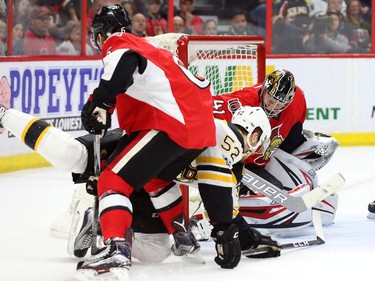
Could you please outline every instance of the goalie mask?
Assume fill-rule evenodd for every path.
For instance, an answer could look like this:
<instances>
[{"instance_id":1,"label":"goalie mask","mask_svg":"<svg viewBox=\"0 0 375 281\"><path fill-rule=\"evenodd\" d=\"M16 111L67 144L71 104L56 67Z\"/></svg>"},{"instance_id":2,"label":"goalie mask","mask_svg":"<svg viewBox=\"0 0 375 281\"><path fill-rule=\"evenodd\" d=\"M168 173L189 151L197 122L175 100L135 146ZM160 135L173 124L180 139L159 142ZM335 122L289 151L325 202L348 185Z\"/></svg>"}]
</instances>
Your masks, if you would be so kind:
<instances>
[{"instance_id":1,"label":"goalie mask","mask_svg":"<svg viewBox=\"0 0 375 281\"><path fill-rule=\"evenodd\" d=\"M241 127L248 132L246 139L247 144L250 149L249 153L253 153L263 147L264 151L268 147L269 141L271 134L271 127L269 121L265 112L261 107L257 107L243 106L235 111L230 122ZM258 140L254 146L251 141L251 137L254 132L258 132Z\"/></svg>"},{"instance_id":2,"label":"goalie mask","mask_svg":"<svg viewBox=\"0 0 375 281\"><path fill-rule=\"evenodd\" d=\"M94 17L91 25L92 33L92 37L91 39L94 46L101 50L101 43L97 40L99 40L98 35L100 34L103 38L105 40L112 34L116 32L124 32L131 33L131 19L126 11L121 5L116 4L105 6L98 10Z\"/></svg>"},{"instance_id":3,"label":"goalie mask","mask_svg":"<svg viewBox=\"0 0 375 281\"><path fill-rule=\"evenodd\" d=\"M264 110L268 116L270 118L278 116L292 101L294 97L296 89L294 77L292 73L286 70L277 70L267 75L267 76L262 86L260 97L261 106Z\"/></svg>"}]
</instances>

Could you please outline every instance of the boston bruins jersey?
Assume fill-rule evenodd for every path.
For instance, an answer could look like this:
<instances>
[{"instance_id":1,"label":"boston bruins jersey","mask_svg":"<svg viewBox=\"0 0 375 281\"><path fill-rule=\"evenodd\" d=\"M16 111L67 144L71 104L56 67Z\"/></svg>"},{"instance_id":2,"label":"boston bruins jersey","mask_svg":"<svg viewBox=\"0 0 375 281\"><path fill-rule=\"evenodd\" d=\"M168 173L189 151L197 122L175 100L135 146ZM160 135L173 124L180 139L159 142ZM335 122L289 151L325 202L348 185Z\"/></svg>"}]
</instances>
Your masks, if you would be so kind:
<instances>
[{"instance_id":1,"label":"boston bruins jersey","mask_svg":"<svg viewBox=\"0 0 375 281\"><path fill-rule=\"evenodd\" d=\"M244 145L242 137L236 126L223 120L215 120L216 130L216 146L208 148L196 158L198 186L202 200L211 222L219 221L222 223L226 223L230 224L232 220L233 212L236 209L234 205L232 194L242 177L242 173L243 165L241 160L243 157L243 149Z\"/></svg>"}]
</instances>

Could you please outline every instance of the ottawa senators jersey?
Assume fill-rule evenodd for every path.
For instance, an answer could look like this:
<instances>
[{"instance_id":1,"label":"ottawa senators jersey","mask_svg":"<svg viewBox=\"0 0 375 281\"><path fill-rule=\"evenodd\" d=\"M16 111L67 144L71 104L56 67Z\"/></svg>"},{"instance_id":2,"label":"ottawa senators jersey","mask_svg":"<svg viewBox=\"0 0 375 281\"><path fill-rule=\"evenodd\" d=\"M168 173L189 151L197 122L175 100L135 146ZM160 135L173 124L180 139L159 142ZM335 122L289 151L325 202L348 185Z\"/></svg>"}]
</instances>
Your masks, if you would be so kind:
<instances>
[{"instance_id":1,"label":"ottawa senators jersey","mask_svg":"<svg viewBox=\"0 0 375 281\"><path fill-rule=\"evenodd\" d=\"M209 81L195 76L184 67L180 61L167 50L145 40L128 33L115 33L106 40L103 46L102 54L104 66L104 71L98 88L94 90L93 101L109 102L115 98L119 124L120 128L125 130L129 135L137 131L155 129L166 133L174 141L181 146L188 149L199 149L215 145L215 127L212 112L212 98Z\"/></svg>"},{"instance_id":2,"label":"ottawa senators jersey","mask_svg":"<svg viewBox=\"0 0 375 281\"><path fill-rule=\"evenodd\" d=\"M303 91L297 86L295 95L292 101L286 109L281 112L278 116L270 119L271 131L270 144L267 150L263 153L257 153L248 157L245 164L252 163L259 166L263 166L268 163L273 152L282 144L286 146L287 144L283 144L284 140L288 138L289 143L288 146L294 146L293 143L300 144L297 140L304 139L302 132L302 126L305 120L306 114L306 102ZM260 106L260 92L262 84L258 84L253 86L241 89L230 94L219 95L213 97L214 117L230 121L234 112L241 106Z\"/></svg>"}]
</instances>

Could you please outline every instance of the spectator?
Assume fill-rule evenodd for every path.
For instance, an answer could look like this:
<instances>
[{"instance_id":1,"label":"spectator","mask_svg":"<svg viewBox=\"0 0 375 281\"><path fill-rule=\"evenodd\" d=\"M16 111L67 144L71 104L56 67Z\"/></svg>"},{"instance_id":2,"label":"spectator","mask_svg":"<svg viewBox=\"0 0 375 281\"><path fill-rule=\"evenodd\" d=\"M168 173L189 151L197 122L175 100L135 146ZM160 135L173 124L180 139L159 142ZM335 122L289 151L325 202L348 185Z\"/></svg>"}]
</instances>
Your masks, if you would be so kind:
<instances>
[{"instance_id":1,"label":"spectator","mask_svg":"<svg viewBox=\"0 0 375 281\"><path fill-rule=\"evenodd\" d=\"M208 19L204 22L203 29L203 34L206 35L218 35L218 30L217 28L218 24L216 20L212 19Z\"/></svg>"},{"instance_id":2,"label":"spectator","mask_svg":"<svg viewBox=\"0 0 375 281\"><path fill-rule=\"evenodd\" d=\"M7 5L5 0L0 0L0 20L3 20L5 23L7 20Z\"/></svg>"},{"instance_id":3,"label":"spectator","mask_svg":"<svg viewBox=\"0 0 375 281\"><path fill-rule=\"evenodd\" d=\"M194 8L194 4L195 4L194 0L180 0L180 9L177 15L183 18L185 23L185 27L190 30L189 34L203 34L203 28L204 22L202 18L197 15L193 14Z\"/></svg>"},{"instance_id":4,"label":"spectator","mask_svg":"<svg viewBox=\"0 0 375 281\"><path fill-rule=\"evenodd\" d=\"M250 26L248 23L246 16L245 11L239 10L235 10L232 15L232 22L228 32L227 35L255 35L256 33Z\"/></svg>"},{"instance_id":5,"label":"spectator","mask_svg":"<svg viewBox=\"0 0 375 281\"><path fill-rule=\"evenodd\" d=\"M71 0L67 1L64 1L63 4L61 11L60 16L66 16L66 18L65 22L71 20L78 22L80 20L81 8L81 1L75 0Z\"/></svg>"},{"instance_id":6,"label":"spectator","mask_svg":"<svg viewBox=\"0 0 375 281\"><path fill-rule=\"evenodd\" d=\"M54 41L62 42L64 39L64 27L61 23L60 12L61 11L64 0L32 0L33 4L39 6L45 6L49 8L52 12L52 16L50 21L49 22L48 33L56 40Z\"/></svg>"},{"instance_id":7,"label":"spectator","mask_svg":"<svg viewBox=\"0 0 375 281\"><path fill-rule=\"evenodd\" d=\"M348 38L342 33L344 21L344 17L340 11L334 10L329 10L326 15L322 16L316 16L312 24L313 24L312 32L309 38L306 43L306 52L311 53L347 53L351 48Z\"/></svg>"},{"instance_id":8,"label":"spectator","mask_svg":"<svg viewBox=\"0 0 375 281\"><path fill-rule=\"evenodd\" d=\"M255 24L254 30L256 30L256 34L264 37L266 34L265 29L266 31L266 0L259 0L255 1L249 1L253 4L248 9L248 18L249 22Z\"/></svg>"},{"instance_id":9,"label":"spectator","mask_svg":"<svg viewBox=\"0 0 375 281\"><path fill-rule=\"evenodd\" d=\"M273 53L304 53L303 39L308 33L308 28L310 23L309 8L305 0L289 0L285 1L283 0L274 6L273 27Z\"/></svg>"},{"instance_id":10,"label":"spectator","mask_svg":"<svg viewBox=\"0 0 375 281\"><path fill-rule=\"evenodd\" d=\"M146 31L147 35L152 36L163 34L167 32L168 24L166 19L161 16L161 0L146 0L147 16L147 24Z\"/></svg>"},{"instance_id":11,"label":"spectator","mask_svg":"<svg viewBox=\"0 0 375 281\"><path fill-rule=\"evenodd\" d=\"M174 16L173 20L174 24L174 28L173 32L175 33L179 33L190 34L191 30L186 28L185 25L184 19L182 17L178 16Z\"/></svg>"},{"instance_id":12,"label":"spectator","mask_svg":"<svg viewBox=\"0 0 375 281\"><path fill-rule=\"evenodd\" d=\"M132 0L123 0L122 2L121 0L121 5L128 13L129 17L131 17L132 18L134 14L134 6Z\"/></svg>"},{"instance_id":13,"label":"spectator","mask_svg":"<svg viewBox=\"0 0 375 281\"><path fill-rule=\"evenodd\" d=\"M364 20L370 23L371 23L372 13L372 0L361 0L361 10L363 17Z\"/></svg>"},{"instance_id":14,"label":"spectator","mask_svg":"<svg viewBox=\"0 0 375 281\"><path fill-rule=\"evenodd\" d=\"M349 40L354 52L369 52L371 48L371 27L370 23L366 22L363 17L361 9L361 2L358 0L350 0L347 3L347 22L345 28L349 38Z\"/></svg>"},{"instance_id":15,"label":"spectator","mask_svg":"<svg viewBox=\"0 0 375 281\"><path fill-rule=\"evenodd\" d=\"M5 56L7 53L7 26L6 22L0 19L0 56Z\"/></svg>"},{"instance_id":16,"label":"spectator","mask_svg":"<svg viewBox=\"0 0 375 281\"><path fill-rule=\"evenodd\" d=\"M132 31L131 29L132 34L133 34L139 37L144 37L147 35L146 31L147 21L146 17L141 13L137 13L131 18L132 24Z\"/></svg>"},{"instance_id":17,"label":"spectator","mask_svg":"<svg viewBox=\"0 0 375 281\"><path fill-rule=\"evenodd\" d=\"M31 4L29 0L17 0L13 2L15 7L13 17L21 19L23 22L24 27L30 26L30 20L29 16L30 14L30 10Z\"/></svg>"},{"instance_id":18,"label":"spectator","mask_svg":"<svg viewBox=\"0 0 375 281\"><path fill-rule=\"evenodd\" d=\"M309 5L309 13L310 17L313 17L319 14L322 15L326 13L328 11L335 10L340 11L343 16L346 16L346 2L343 0L310 0Z\"/></svg>"},{"instance_id":19,"label":"spectator","mask_svg":"<svg viewBox=\"0 0 375 281\"><path fill-rule=\"evenodd\" d=\"M147 15L147 9L145 4L145 0L132 0L134 8L135 13L142 13L143 15Z\"/></svg>"},{"instance_id":20,"label":"spectator","mask_svg":"<svg viewBox=\"0 0 375 281\"><path fill-rule=\"evenodd\" d=\"M57 48L57 53L61 55L81 55L81 47L82 41L81 30L82 28L81 23L73 20L69 21L65 24L65 39ZM93 55L93 51L91 47L87 44L86 45L86 54L89 55Z\"/></svg>"},{"instance_id":21,"label":"spectator","mask_svg":"<svg viewBox=\"0 0 375 281\"><path fill-rule=\"evenodd\" d=\"M12 37L12 54L15 55L22 55L23 53L23 45L24 31L25 29L23 20L17 17L15 17L14 19L13 17Z\"/></svg>"},{"instance_id":22,"label":"spectator","mask_svg":"<svg viewBox=\"0 0 375 281\"><path fill-rule=\"evenodd\" d=\"M24 37L24 43L23 47L25 55L56 55L56 43L53 37L49 33L48 29L50 24L53 13L47 6L34 6L31 12L30 17L30 25L28 30L26 30Z\"/></svg>"}]
</instances>

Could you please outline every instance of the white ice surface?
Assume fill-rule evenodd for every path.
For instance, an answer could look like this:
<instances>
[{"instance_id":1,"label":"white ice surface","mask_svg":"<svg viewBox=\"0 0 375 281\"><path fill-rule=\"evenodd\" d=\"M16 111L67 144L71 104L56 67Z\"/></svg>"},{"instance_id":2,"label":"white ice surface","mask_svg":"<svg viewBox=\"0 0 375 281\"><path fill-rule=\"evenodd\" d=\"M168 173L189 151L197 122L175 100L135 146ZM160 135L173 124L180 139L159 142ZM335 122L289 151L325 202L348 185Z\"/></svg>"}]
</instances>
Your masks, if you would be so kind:
<instances>
[{"instance_id":1,"label":"white ice surface","mask_svg":"<svg viewBox=\"0 0 375 281\"><path fill-rule=\"evenodd\" d=\"M323 280L370 280L374 277L375 233L375 220L366 219L368 202L375 200L375 147L340 147L330 163L319 173L321 182L336 172L342 173L348 182L339 192L339 205L334 225L323 228L327 244L301 249L285 250L280 257L269 259L253 259L243 258L238 267L233 270L225 270L218 267L213 260L215 253L212 242L201 242L203 255L206 260L206 265L190 264L172 256L161 264L147 265L134 261L132 272L134 281L143 281L226 280L273 281L286 280L290 281ZM74 186L71 182L69 173L59 171L54 168L45 168L0 174L0 243L0 281L62 281L73 280L78 259L68 256L66 249L66 240L50 237L49 226L69 205ZM314 239L314 232L312 227L307 236L279 240L285 242L307 239Z\"/></svg>"}]
</instances>

